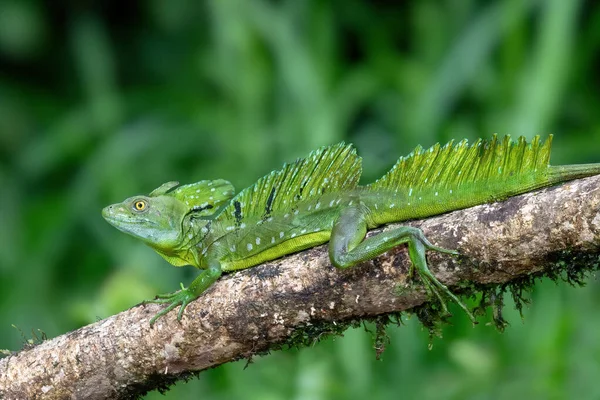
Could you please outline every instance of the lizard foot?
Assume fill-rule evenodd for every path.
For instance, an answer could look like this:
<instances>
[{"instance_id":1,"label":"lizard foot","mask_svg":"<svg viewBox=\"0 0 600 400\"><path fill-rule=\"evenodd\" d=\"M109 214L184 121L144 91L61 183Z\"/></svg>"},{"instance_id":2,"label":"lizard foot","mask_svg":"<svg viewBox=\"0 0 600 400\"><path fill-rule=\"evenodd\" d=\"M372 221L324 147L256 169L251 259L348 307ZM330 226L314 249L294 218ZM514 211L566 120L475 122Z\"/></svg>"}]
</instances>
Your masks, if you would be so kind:
<instances>
[{"instance_id":1,"label":"lizard foot","mask_svg":"<svg viewBox=\"0 0 600 400\"><path fill-rule=\"evenodd\" d=\"M177 318L179 322L186 307L189 303L197 298L188 288L185 288L181 283L181 290L171 293L157 295L155 299L143 301L142 304L156 303L159 304L170 304L158 313L150 320L150 325L153 325L157 319L165 315L178 306L180 306Z\"/></svg>"}]
</instances>

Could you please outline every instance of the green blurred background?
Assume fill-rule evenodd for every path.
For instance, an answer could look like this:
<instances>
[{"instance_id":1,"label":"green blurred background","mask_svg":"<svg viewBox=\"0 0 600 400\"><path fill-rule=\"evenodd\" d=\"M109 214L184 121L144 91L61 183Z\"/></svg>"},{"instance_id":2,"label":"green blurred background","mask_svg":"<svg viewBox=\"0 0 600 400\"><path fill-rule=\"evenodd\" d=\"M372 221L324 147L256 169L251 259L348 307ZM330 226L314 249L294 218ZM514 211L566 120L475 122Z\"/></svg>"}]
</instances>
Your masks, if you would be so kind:
<instances>
[{"instance_id":1,"label":"green blurred background","mask_svg":"<svg viewBox=\"0 0 600 400\"><path fill-rule=\"evenodd\" d=\"M318 1L214 0L82 1L0 0L0 348L19 349L23 340L14 323L27 335L38 329L53 337L118 312L156 294L177 289L179 281L189 282L197 273L190 268L174 269L150 249L110 227L100 216L102 206L151 190L170 179L185 182L225 177L242 189L267 172L320 146L344 140L355 143L364 159L364 181L373 180L419 143L425 146L455 138L489 137L493 132L526 135L556 133L553 163L600 162L600 5L595 1L563 0L533 1ZM402 328L389 327L391 342L381 361L376 361L371 335L360 328L301 350L282 351L256 360L246 371L242 361L208 371L189 383L179 383L166 396L170 399L363 399L413 398L428 399L600 399L600 323L598 282L591 278L583 290L546 281L536 286L524 323L508 303L506 316L512 324L503 335L484 323L474 328L459 311L428 351L428 335L413 317ZM164 398L153 392L146 399Z\"/></svg>"}]
</instances>

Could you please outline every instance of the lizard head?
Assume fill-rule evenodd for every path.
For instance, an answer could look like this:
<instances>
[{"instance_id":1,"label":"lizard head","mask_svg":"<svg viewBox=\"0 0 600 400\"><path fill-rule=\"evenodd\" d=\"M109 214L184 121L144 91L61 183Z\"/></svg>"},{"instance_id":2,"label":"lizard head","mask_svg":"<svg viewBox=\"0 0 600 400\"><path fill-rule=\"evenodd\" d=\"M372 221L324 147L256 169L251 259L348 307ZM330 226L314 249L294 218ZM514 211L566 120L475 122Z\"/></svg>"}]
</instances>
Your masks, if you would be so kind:
<instances>
[{"instance_id":1,"label":"lizard head","mask_svg":"<svg viewBox=\"0 0 600 400\"><path fill-rule=\"evenodd\" d=\"M198 264L191 249L202 236L198 234L233 196L235 191L229 182L222 180L213 181L204 181L177 187L179 182L167 182L147 195L141 195L130 197L122 202L105 207L102 211L102 216L112 225L123 232L141 240L155 250L172 264L178 265ZM188 223L193 220L193 224Z\"/></svg>"}]
</instances>

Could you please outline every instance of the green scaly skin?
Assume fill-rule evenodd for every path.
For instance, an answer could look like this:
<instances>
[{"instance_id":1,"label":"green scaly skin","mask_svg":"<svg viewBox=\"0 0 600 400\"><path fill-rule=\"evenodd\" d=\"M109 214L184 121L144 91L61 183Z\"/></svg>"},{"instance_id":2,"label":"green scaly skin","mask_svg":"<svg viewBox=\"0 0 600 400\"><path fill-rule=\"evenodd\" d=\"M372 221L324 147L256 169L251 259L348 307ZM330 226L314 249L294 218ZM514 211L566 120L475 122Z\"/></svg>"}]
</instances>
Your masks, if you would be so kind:
<instances>
[{"instance_id":1,"label":"green scaly skin","mask_svg":"<svg viewBox=\"0 0 600 400\"><path fill-rule=\"evenodd\" d=\"M169 305L150 320L151 325L160 317L179 306L178 319L182 318L185 307L199 296L225 272L248 268L305 249L329 242L329 254L332 264L340 268L348 268L375 257L401 244L407 244L413 270L417 272L430 295L436 296L445 310L445 297L459 304L475 323L474 318L468 308L430 272L426 260L426 249L454 255L459 253L432 245L418 228L401 227L364 239L368 230L384 224L425 217L498 200L561 182L600 173L600 164L549 167L551 136L543 143L536 137L528 144L523 137L514 142L507 136L500 140L495 136L489 141L449 143L443 147L438 144L426 150L419 147L409 155L400 159L384 177L367 186L358 186L361 169L361 160L350 145L340 144L321 149L262 178L254 185L235 195L231 184L223 180L204 181L180 187L176 181L165 183L147 196L136 196L105 208L102 213L106 220L120 230L142 240L175 266L191 265L203 270L190 286L147 302L164 303Z\"/></svg>"}]
</instances>

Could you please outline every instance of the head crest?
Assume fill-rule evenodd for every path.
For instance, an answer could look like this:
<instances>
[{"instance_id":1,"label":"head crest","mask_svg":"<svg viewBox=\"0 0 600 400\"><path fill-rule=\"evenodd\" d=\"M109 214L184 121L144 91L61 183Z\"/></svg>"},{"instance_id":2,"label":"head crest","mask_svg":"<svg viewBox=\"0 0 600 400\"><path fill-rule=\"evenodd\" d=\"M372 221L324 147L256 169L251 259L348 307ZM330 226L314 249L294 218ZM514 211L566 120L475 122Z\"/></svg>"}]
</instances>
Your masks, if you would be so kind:
<instances>
[{"instance_id":1,"label":"head crest","mask_svg":"<svg viewBox=\"0 0 600 400\"><path fill-rule=\"evenodd\" d=\"M234 196L235 190L230 182L223 180L206 180L177 187L178 182L167 182L151 192L149 196L154 197L164 195L174 197L183 202L192 211L197 215L203 217L212 215L222 206L228 202Z\"/></svg>"}]
</instances>

